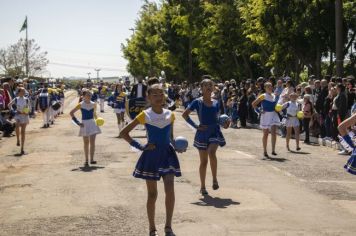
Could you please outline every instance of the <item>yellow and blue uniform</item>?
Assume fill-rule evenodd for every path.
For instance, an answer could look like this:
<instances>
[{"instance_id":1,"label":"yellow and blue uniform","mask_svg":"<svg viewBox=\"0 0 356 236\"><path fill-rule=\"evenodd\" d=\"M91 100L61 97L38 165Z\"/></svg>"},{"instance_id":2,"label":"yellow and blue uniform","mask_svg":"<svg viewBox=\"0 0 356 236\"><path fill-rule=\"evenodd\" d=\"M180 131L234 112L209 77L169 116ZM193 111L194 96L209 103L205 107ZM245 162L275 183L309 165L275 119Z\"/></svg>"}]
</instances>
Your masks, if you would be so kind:
<instances>
[{"instance_id":1,"label":"yellow and blue uniform","mask_svg":"<svg viewBox=\"0 0 356 236\"><path fill-rule=\"evenodd\" d=\"M126 93L122 92L115 92L114 95L113 104L114 112L117 113L121 113L125 112L126 95Z\"/></svg>"},{"instance_id":2,"label":"yellow and blue uniform","mask_svg":"<svg viewBox=\"0 0 356 236\"><path fill-rule=\"evenodd\" d=\"M76 108L81 110L83 127L80 127L79 136L88 136L95 135L101 133L101 132L100 128L96 125L95 120L95 111L96 103L92 101L89 102L91 103L85 103L87 102L83 101L78 104Z\"/></svg>"},{"instance_id":3,"label":"yellow and blue uniform","mask_svg":"<svg viewBox=\"0 0 356 236\"><path fill-rule=\"evenodd\" d=\"M144 150L137 163L133 175L134 177L138 178L155 180L159 180L162 175L173 174L177 177L181 176L180 165L175 150L171 143L171 132L175 117L173 112L164 108L161 114L155 113L151 107L139 114L135 119L141 124L145 125L147 133L148 143L156 145L154 150Z\"/></svg>"},{"instance_id":4,"label":"yellow and blue uniform","mask_svg":"<svg viewBox=\"0 0 356 236\"><path fill-rule=\"evenodd\" d=\"M217 100L213 100L212 106L209 107L204 104L202 98L196 98L193 102L189 104L188 109L192 111L196 110L200 123L200 125L208 126L206 130L197 130L194 141L194 145L197 149L202 150L207 150L209 144L217 144L222 147L226 144L224 137L220 129L218 118L220 109L219 107L219 103Z\"/></svg>"}]
</instances>

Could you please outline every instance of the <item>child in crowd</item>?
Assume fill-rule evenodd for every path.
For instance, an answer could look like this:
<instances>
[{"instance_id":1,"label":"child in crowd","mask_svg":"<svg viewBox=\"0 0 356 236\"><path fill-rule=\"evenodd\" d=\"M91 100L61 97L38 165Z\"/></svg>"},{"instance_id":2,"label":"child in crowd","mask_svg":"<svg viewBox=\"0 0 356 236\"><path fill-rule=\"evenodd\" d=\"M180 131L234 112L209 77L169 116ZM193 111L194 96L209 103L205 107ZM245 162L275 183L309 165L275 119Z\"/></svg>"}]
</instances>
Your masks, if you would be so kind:
<instances>
[{"instance_id":1,"label":"child in crowd","mask_svg":"<svg viewBox=\"0 0 356 236\"><path fill-rule=\"evenodd\" d=\"M298 95L295 92L291 93L289 97L291 99L287 103L283 104L283 108L286 108L286 120L285 124L287 129L286 140L286 146L288 151L290 151L290 150L289 144L292 133L293 128L295 133L296 146L296 150L298 151L300 150L299 143L299 121L297 117L297 114L299 110L299 106L297 102Z\"/></svg>"},{"instance_id":2,"label":"child in crowd","mask_svg":"<svg viewBox=\"0 0 356 236\"><path fill-rule=\"evenodd\" d=\"M119 131L120 133L125 124L124 116L125 114L125 108L126 96L127 96L123 89L123 85L122 83L118 83L116 86L115 91L113 95L113 106L115 114L116 114Z\"/></svg>"}]
</instances>

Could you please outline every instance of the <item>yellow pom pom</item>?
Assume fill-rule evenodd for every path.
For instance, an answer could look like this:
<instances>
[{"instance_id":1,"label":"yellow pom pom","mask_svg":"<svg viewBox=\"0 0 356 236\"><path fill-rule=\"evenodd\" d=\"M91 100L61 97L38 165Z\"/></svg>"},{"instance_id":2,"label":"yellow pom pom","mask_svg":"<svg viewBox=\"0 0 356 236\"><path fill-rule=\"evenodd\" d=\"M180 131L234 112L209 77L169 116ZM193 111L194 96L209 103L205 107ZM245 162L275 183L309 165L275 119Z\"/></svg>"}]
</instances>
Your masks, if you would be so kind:
<instances>
[{"instance_id":1,"label":"yellow pom pom","mask_svg":"<svg viewBox=\"0 0 356 236\"><path fill-rule=\"evenodd\" d=\"M297 118L299 119L303 119L304 117L304 113L302 111L298 111L297 114Z\"/></svg>"},{"instance_id":2,"label":"yellow pom pom","mask_svg":"<svg viewBox=\"0 0 356 236\"><path fill-rule=\"evenodd\" d=\"M26 108L23 108L22 112L26 114L28 114L30 111L28 107L24 107Z\"/></svg>"},{"instance_id":3,"label":"yellow pom pom","mask_svg":"<svg viewBox=\"0 0 356 236\"><path fill-rule=\"evenodd\" d=\"M279 104L278 103L275 107L275 111L278 112L282 111L283 105Z\"/></svg>"},{"instance_id":4,"label":"yellow pom pom","mask_svg":"<svg viewBox=\"0 0 356 236\"><path fill-rule=\"evenodd\" d=\"M96 120L96 125L99 126L103 126L104 124L104 119L100 117L99 116Z\"/></svg>"}]
</instances>

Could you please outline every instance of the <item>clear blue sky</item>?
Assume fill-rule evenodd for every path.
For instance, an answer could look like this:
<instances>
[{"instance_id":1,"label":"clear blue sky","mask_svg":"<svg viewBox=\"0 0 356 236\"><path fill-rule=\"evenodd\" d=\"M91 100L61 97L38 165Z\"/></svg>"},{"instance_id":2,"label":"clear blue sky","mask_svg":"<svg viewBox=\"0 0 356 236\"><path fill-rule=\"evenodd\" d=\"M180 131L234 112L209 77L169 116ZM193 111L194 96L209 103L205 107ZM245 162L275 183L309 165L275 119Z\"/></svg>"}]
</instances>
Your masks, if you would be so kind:
<instances>
[{"instance_id":1,"label":"clear blue sky","mask_svg":"<svg viewBox=\"0 0 356 236\"><path fill-rule=\"evenodd\" d=\"M25 36L25 31L19 32L26 15L28 16L28 22L29 38L34 39L41 47L43 51L47 51L50 63L46 69L50 72L46 72L42 75L47 77L50 73L52 77L72 76L87 77L87 73L91 71L91 77L96 77L96 73L93 68L103 68L99 76L117 76L127 74L126 69L127 61L122 58L121 46L132 33L129 29L133 27L143 1L141 0L0 0L0 48L4 48L14 43L20 38Z\"/></svg>"}]
</instances>

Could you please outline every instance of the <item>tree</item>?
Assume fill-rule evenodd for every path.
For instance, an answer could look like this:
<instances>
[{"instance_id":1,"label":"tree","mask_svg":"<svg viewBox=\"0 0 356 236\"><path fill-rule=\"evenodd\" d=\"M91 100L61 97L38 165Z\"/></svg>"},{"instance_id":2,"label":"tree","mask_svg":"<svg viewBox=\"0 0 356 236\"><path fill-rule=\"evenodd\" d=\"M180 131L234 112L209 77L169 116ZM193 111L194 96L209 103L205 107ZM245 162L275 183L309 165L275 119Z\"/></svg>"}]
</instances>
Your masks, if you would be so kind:
<instances>
[{"instance_id":1,"label":"tree","mask_svg":"<svg viewBox=\"0 0 356 236\"><path fill-rule=\"evenodd\" d=\"M5 75L14 76L24 76L26 68L26 58L25 43L26 43L24 39L20 39L18 42L12 45L5 49L0 49L0 68L4 73ZM39 74L46 69L48 62L47 56L47 52L41 52L40 46L36 43L34 39L28 41L29 72L29 76L35 76Z\"/></svg>"},{"instance_id":2,"label":"tree","mask_svg":"<svg viewBox=\"0 0 356 236\"><path fill-rule=\"evenodd\" d=\"M135 32L122 48L125 57L128 61L128 71L134 75L158 75L161 70L165 71L168 78L179 80L197 81L202 74L208 73L219 79L242 78L256 78L262 75L266 77L272 73L278 76L288 75L293 76L298 82L301 72L307 70L308 74L315 74L320 78L322 74L321 60L330 57L329 71L334 70L335 40L335 5L333 0L293 0L289 1L273 0L193 0L189 1L181 0L161 0L159 4L145 0L135 27ZM350 60L348 72L353 69L355 55L351 54L356 36L356 9L354 0L343 0L344 16L343 14L344 53Z\"/></svg>"}]
</instances>

